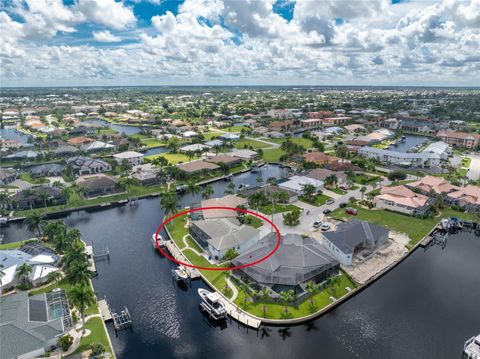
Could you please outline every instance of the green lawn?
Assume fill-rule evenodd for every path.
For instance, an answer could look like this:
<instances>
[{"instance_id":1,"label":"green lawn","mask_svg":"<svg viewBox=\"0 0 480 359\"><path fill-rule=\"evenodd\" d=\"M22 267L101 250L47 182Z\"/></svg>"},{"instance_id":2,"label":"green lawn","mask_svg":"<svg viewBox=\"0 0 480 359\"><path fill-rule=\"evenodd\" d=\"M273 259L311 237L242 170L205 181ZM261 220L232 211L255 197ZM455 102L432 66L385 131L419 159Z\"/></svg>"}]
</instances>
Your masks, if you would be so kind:
<instances>
[{"instance_id":1,"label":"green lawn","mask_svg":"<svg viewBox=\"0 0 480 359\"><path fill-rule=\"evenodd\" d=\"M264 222L263 220L253 215L247 215L246 217L246 221L245 223L255 228L258 228L262 226Z\"/></svg>"},{"instance_id":2,"label":"green lawn","mask_svg":"<svg viewBox=\"0 0 480 359\"><path fill-rule=\"evenodd\" d=\"M289 138L269 139L267 139L267 141L276 143L281 144L289 139L291 142L300 145L306 149L311 148L313 144L312 140L308 139L309 138L297 137L293 137Z\"/></svg>"},{"instance_id":3,"label":"green lawn","mask_svg":"<svg viewBox=\"0 0 480 359\"><path fill-rule=\"evenodd\" d=\"M310 197L308 198L304 196L300 196L299 199L304 202L311 204L318 207L319 206L321 206L325 204L327 200L331 199L332 198L328 196L321 194L323 195L317 195L311 198Z\"/></svg>"},{"instance_id":4,"label":"green lawn","mask_svg":"<svg viewBox=\"0 0 480 359\"><path fill-rule=\"evenodd\" d=\"M264 149L263 152L262 158L267 162L280 162L280 157L287 153L284 152L284 151L278 148L274 148L270 149Z\"/></svg>"},{"instance_id":5,"label":"green lawn","mask_svg":"<svg viewBox=\"0 0 480 359\"><path fill-rule=\"evenodd\" d=\"M140 142L148 148L160 147L165 146L167 146L166 145L165 141L162 141L155 138L142 138Z\"/></svg>"},{"instance_id":6,"label":"green lawn","mask_svg":"<svg viewBox=\"0 0 480 359\"><path fill-rule=\"evenodd\" d=\"M186 239L189 246L190 247L196 250L197 252L202 253L205 251L198 245L196 241L191 238L191 236L186 237Z\"/></svg>"},{"instance_id":7,"label":"green lawn","mask_svg":"<svg viewBox=\"0 0 480 359\"><path fill-rule=\"evenodd\" d=\"M113 352L109 344L108 338L104 328L104 324L102 323L102 319L98 317L95 317L88 320L86 324L86 329L90 330L90 335L86 336L81 339L79 347L72 354L80 353L89 349L89 346L94 342L102 344L108 352Z\"/></svg>"},{"instance_id":8,"label":"green lawn","mask_svg":"<svg viewBox=\"0 0 480 359\"><path fill-rule=\"evenodd\" d=\"M238 141L235 141L234 143L234 147L239 149L243 149L245 146L246 145L248 147L252 147L255 149L271 147L271 146L265 143L258 141L250 139L242 139Z\"/></svg>"},{"instance_id":9,"label":"green lawn","mask_svg":"<svg viewBox=\"0 0 480 359\"><path fill-rule=\"evenodd\" d=\"M354 181L355 182L361 184L369 184L373 182L381 181L383 179L379 176L370 176L363 174L356 174L353 179Z\"/></svg>"},{"instance_id":10,"label":"green lawn","mask_svg":"<svg viewBox=\"0 0 480 359\"><path fill-rule=\"evenodd\" d=\"M288 212L293 210L296 209L300 209L300 208L292 204L280 204L276 203L274 207L276 213ZM263 206L259 208L259 211L265 214L272 214L272 206L270 203L269 205Z\"/></svg>"},{"instance_id":11,"label":"green lawn","mask_svg":"<svg viewBox=\"0 0 480 359\"><path fill-rule=\"evenodd\" d=\"M21 247L22 245L37 240L27 240L25 241L20 241L8 243L2 244L0 244L0 250L16 249L17 248Z\"/></svg>"},{"instance_id":12,"label":"green lawn","mask_svg":"<svg viewBox=\"0 0 480 359\"><path fill-rule=\"evenodd\" d=\"M229 126L231 127L222 128L221 130L229 132L239 133L240 132L243 130L247 131L252 130L248 127L244 126Z\"/></svg>"},{"instance_id":13,"label":"green lawn","mask_svg":"<svg viewBox=\"0 0 480 359\"><path fill-rule=\"evenodd\" d=\"M102 135L110 135L118 133L119 132L115 130L110 128L105 128L97 130L97 134Z\"/></svg>"},{"instance_id":14,"label":"green lawn","mask_svg":"<svg viewBox=\"0 0 480 359\"><path fill-rule=\"evenodd\" d=\"M48 183L49 181L43 178L34 178L29 174L31 173L23 172L20 175L20 179L22 179L22 180L33 184L37 184Z\"/></svg>"},{"instance_id":15,"label":"green lawn","mask_svg":"<svg viewBox=\"0 0 480 359\"><path fill-rule=\"evenodd\" d=\"M329 190L337 194L342 195L346 194L347 192L339 188L330 188L327 190Z\"/></svg>"},{"instance_id":16,"label":"green lawn","mask_svg":"<svg viewBox=\"0 0 480 359\"><path fill-rule=\"evenodd\" d=\"M160 153L162 154L157 154L144 157L147 159L152 160L159 157L163 157L167 159L171 164L175 164L187 162L191 161L190 160L187 156L181 153ZM198 157L193 157L192 160L196 159Z\"/></svg>"},{"instance_id":17,"label":"green lawn","mask_svg":"<svg viewBox=\"0 0 480 359\"><path fill-rule=\"evenodd\" d=\"M209 141L221 135L221 133L219 132L206 132L208 133L203 133L203 135L206 141Z\"/></svg>"},{"instance_id":18,"label":"green lawn","mask_svg":"<svg viewBox=\"0 0 480 359\"><path fill-rule=\"evenodd\" d=\"M461 164L463 167L467 167L467 168L469 167L471 162L471 158L470 157L466 157L462 159Z\"/></svg>"},{"instance_id":19,"label":"green lawn","mask_svg":"<svg viewBox=\"0 0 480 359\"><path fill-rule=\"evenodd\" d=\"M188 234L188 228L185 227L185 220L184 216L181 216L174 219L167 224L167 227L169 231L171 236L179 248L181 249L185 248L185 246L182 239L184 236Z\"/></svg>"},{"instance_id":20,"label":"green lawn","mask_svg":"<svg viewBox=\"0 0 480 359\"><path fill-rule=\"evenodd\" d=\"M442 218L452 217L457 217L471 220L479 217L473 214L460 212L447 208L442 211L441 215L434 218L427 218L423 219L385 210L368 210L351 204L351 207L356 208L358 212L358 216L353 216L345 213L345 209L340 208L333 211L328 215L334 218L345 219L355 219L368 221L406 234L410 237L410 241L408 247L411 248L430 232L434 227Z\"/></svg>"}]
</instances>

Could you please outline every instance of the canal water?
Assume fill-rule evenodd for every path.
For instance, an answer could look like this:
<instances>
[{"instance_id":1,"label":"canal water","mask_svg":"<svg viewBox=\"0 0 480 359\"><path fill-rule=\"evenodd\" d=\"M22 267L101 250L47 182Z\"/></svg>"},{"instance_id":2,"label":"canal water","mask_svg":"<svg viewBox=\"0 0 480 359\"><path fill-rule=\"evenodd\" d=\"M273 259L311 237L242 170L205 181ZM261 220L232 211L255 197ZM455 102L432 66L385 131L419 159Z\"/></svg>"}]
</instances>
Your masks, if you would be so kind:
<instances>
[{"instance_id":1,"label":"canal water","mask_svg":"<svg viewBox=\"0 0 480 359\"><path fill-rule=\"evenodd\" d=\"M125 331L116 336L110 324L108 326L115 350L119 358L337 358L460 358L464 341L480 332L480 240L469 233L461 233L451 237L445 250L435 247L427 251L417 250L396 268L342 305L310 323L289 328L265 327L258 332L241 327L237 323L228 321L226 329L216 326L203 317L200 311L197 289L206 287L200 280L194 281L191 288L181 287L172 281L170 270L173 266L167 259L153 251L149 238L163 220L159 197L140 200L138 207L120 207L90 213L78 212L64 218L67 223L80 229L86 243L93 242L98 249L108 245L111 254L109 261L96 262L99 275L93 282L99 297L106 296L113 308L120 311L125 305L133 316L134 332ZM270 165L257 174L247 173L235 177L234 183L255 185L258 174L265 180L272 176L279 178L286 176L285 169ZM23 225L12 224L4 228L7 242L29 237ZM219 181L214 184L216 198L223 195L227 182ZM199 196L184 195L182 205L200 201Z\"/></svg>"},{"instance_id":2,"label":"canal water","mask_svg":"<svg viewBox=\"0 0 480 359\"><path fill-rule=\"evenodd\" d=\"M136 134L140 132L142 128L141 126L135 126L125 125L110 123L107 121L100 119L89 119L82 122L86 123L110 127L110 128L119 132L120 133L124 133L127 135L131 135Z\"/></svg>"},{"instance_id":3,"label":"canal water","mask_svg":"<svg viewBox=\"0 0 480 359\"><path fill-rule=\"evenodd\" d=\"M16 130L17 129L11 128L0 128L0 138L5 139L16 140L24 144L27 144L30 136Z\"/></svg>"},{"instance_id":4,"label":"canal water","mask_svg":"<svg viewBox=\"0 0 480 359\"><path fill-rule=\"evenodd\" d=\"M402 142L397 145L399 146L393 146L389 149L391 150L399 152L407 152L410 148L419 144L421 144L429 140L429 138L425 136L407 135L405 137L405 142Z\"/></svg>"}]
</instances>

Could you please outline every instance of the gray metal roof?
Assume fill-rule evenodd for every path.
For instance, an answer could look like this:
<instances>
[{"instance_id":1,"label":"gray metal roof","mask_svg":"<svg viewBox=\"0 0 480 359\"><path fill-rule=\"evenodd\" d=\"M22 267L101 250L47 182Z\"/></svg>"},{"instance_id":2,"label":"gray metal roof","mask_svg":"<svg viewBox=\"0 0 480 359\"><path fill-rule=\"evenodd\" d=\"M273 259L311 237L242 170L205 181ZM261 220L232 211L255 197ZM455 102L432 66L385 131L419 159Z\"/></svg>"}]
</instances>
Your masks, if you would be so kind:
<instances>
[{"instance_id":1,"label":"gray metal roof","mask_svg":"<svg viewBox=\"0 0 480 359\"><path fill-rule=\"evenodd\" d=\"M316 276L337 266L339 263L318 241L310 237L303 237L298 234L286 234L281 239L281 245L274 254L265 260L255 265L240 269L259 283L268 284L297 285L306 281L310 280ZM264 257L273 250L277 242L277 237L276 233L271 233L263 238L248 251L233 260L233 264L236 266L244 265L259 260Z\"/></svg>"},{"instance_id":2,"label":"gray metal roof","mask_svg":"<svg viewBox=\"0 0 480 359\"><path fill-rule=\"evenodd\" d=\"M323 235L340 250L344 253L349 254L353 253L356 247L364 243L371 245L372 241L377 244L385 238L388 238L389 230L383 227L364 221L351 220L351 221L340 223L335 231L324 232Z\"/></svg>"}]
</instances>

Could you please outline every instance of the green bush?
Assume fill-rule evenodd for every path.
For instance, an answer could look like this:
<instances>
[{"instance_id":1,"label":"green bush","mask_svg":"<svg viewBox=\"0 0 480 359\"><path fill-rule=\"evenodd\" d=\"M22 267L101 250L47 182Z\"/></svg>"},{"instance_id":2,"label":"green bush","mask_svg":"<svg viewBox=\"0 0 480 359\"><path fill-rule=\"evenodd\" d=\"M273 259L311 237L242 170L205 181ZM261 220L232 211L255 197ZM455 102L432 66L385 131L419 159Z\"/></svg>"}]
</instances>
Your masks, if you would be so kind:
<instances>
[{"instance_id":1,"label":"green bush","mask_svg":"<svg viewBox=\"0 0 480 359\"><path fill-rule=\"evenodd\" d=\"M62 349L65 353L70 348L73 343L74 339L73 338L70 334L67 334L63 336L58 340L58 344Z\"/></svg>"},{"instance_id":2,"label":"green bush","mask_svg":"<svg viewBox=\"0 0 480 359\"><path fill-rule=\"evenodd\" d=\"M105 354L105 348L102 344L94 342L90 345L90 349L92 352L92 358L100 357L104 352Z\"/></svg>"}]
</instances>

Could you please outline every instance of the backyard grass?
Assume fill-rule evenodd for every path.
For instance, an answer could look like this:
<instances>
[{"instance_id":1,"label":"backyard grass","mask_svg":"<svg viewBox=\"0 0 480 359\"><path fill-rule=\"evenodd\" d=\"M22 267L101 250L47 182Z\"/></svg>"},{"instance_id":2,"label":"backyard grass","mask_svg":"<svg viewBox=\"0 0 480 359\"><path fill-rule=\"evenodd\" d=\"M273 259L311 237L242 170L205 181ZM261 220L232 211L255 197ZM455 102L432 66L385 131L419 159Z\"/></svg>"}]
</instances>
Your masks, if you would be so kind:
<instances>
[{"instance_id":1,"label":"backyard grass","mask_svg":"<svg viewBox=\"0 0 480 359\"><path fill-rule=\"evenodd\" d=\"M356 174L353 179L354 181L355 182L361 184L369 184L373 182L381 181L383 179L379 176L370 176L362 174Z\"/></svg>"},{"instance_id":2,"label":"backyard grass","mask_svg":"<svg viewBox=\"0 0 480 359\"><path fill-rule=\"evenodd\" d=\"M8 243L2 244L0 244L0 250L16 249L17 248L21 247L22 245L37 240L27 240L25 241L20 241Z\"/></svg>"},{"instance_id":3,"label":"backyard grass","mask_svg":"<svg viewBox=\"0 0 480 359\"><path fill-rule=\"evenodd\" d=\"M302 201L318 207L324 205L331 197L322 194L318 194L312 197L301 196L298 198Z\"/></svg>"},{"instance_id":4,"label":"backyard grass","mask_svg":"<svg viewBox=\"0 0 480 359\"><path fill-rule=\"evenodd\" d=\"M102 323L102 319L98 317L93 317L88 320L85 325L86 329L90 330L90 334L86 337L82 337L79 347L72 354L80 353L89 349L89 346L93 343L99 343L103 345L108 352L112 352L112 348L110 347L107 335L104 328L104 324Z\"/></svg>"},{"instance_id":5,"label":"backyard grass","mask_svg":"<svg viewBox=\"0 0 480 359\"><path fill-rule=\"evenodd\" d=\"M300 208L292 204L282 204L276 203L274 207L275 213L279 213L292 211L296 209L300 210ZM272 206L270 203L269 205L263 206L259 208L259 211L265 214L272 214Z\"/></svg>"},{"instance_id":6,"label":"backyard grass","mask_svg":"<svg viewBox=\"0 0 480 359\"><path fill-rule=\"evenodd\" d=\"M471 158L469 157L464 157L461 162L461 164L463 167L467 167L468 168L470 166L471 162Z\"/></svg>"},{"instance_id":7,"label":"backyard grass","mask_svg":"<svg viewBox=\"0 0 480 359\"><path fill-rule=\"evenodd\" d=\"M250 139L242 139L238 141L235 141L234 143L234 147L240 149L246 148L245 147L245 146L250 147L248 148L253 147L255 149L271 147L267 144L262 142Z\"/></svg>"},{"instance_id":8,"label":"backyard grass","mask_svg":"<svg viewBox=\"0 0 480 359\"><path fill-rule=\"evenodd\" d=\"M190 247L196 250L197 252L202 253L205 251L198 245L196 241L191 238L191 236L187 236L186 239L187 244L188 242L189 247Z\"/></svg>"},{"instance_id":9,"label":"backyard grass","mask_svg":"<svg viewBox=\"0 0 480 359\"><path fill-rule=\"evenodd\" d=\"M188 234L188 228L185 227L185 216L181 216L174 219L168 223L167 224L168 231L169 231L171 236L179 248L181 249L185 248L185 244L183 242L182 238L186 235Z\"/></svg>"},{"instance_id":10,"label":"backyard grass","mask_svg":"<svg viewBox=\"0 0 480 359\"><path fill-rule=\"evenodd\" d=\"M246 221L245 223L255 228L257 228L261 227L264 223L265 222L261 219L253 215L247 215L246 217Z\"/></svg>"},{"instance_id":11,"label":"backyard grass","mask_svg":"<svg viewBox=\"0 0 480 359\"><path fill-rule=\"evenodd\" d=\"M242 131L243 130L247 131L252 130L248 127L244 126L232 126L230 127L222 128L223 131L238 133Z\"/></svg>"},{"instance_id":12,"label":"backyard grass","mask_svg":"<svg viewBox=\"0 0 480 359\"><path fill-rule=\"evenodd\" d=\"M267 162L273 162L277 163L280 162L280 157L287 153L284 152L284 151L278 148L274 148L270 149L264 149L263 152L262 158Z\"/></svg>"},{"instance_id":13,"label":"backyard grass","mask_svg":"<svg viewBox=\"0 0 480 359\"><path fill-rule=\"evenodd\" d=\"M221 133L219 132L206 132L208 133L203 133L204 139L208 141L209 141L221 135Z\"/></svg>"},{"instance_id":14,"label":"backyard grass","mask_svg":"<svg viewBox=\"0 0 480 359\"><path fill-rule=\"evenodd\" d=\"M293 143L300 145L306 149L311 148L313 144L312 140L306 138L300 137L292 137L290 138L268 139L266 139L270 142L281 144L286 141L289 140Z\"/></svg>"},{"instance_id":15,"label":"backyard grass","mask_svg":"<svg viewBox=\"0 0 480 359\"><path fill-rule=\"evenodd\" d=\"M50 182L46 179L42 178L34 178L29 174L31 173L23 172L20 174L20 178L24 181L34 184L39 184L46 183Z\"/></svg>"},{"instance_id":16,"label":"backyard grass","mask_svg":"<svg viewBox=\"0 0 480 359\"><path fill-rule=\"evenodd\" d=\"M166 145L165 141L162 141L155 138L142 138L140 142L148 148L152 148L166 146Z\"/></svg>"},{"instance_id":17,"label":"backyard grass","mask_svg":"<svg viewBox=\"0 0 480 359\"><path fill-rule=\"evenodd\" d=\"M330 188L327 190L329 190L337 194L342 195L346 194L347 192L339 188Z\"/></svg>"},{"instance_id":18,"label":"backyard grass","mask_svg":"<svg viewBox=\"0 0 480 359\"><path fill-rule=\"evenodd\" d=\"M189 157L181 153L160 153L162 154L157 154L144 157L149 160L152 160L159 157L163 157L167 159L169 163L174 165L180 163L188 162L190 161ZM198 157L193 157L192 160L196 159Z\"/></svg>"},{"instance_id":19,"label":"backyard grass","mask_svg":"<svg viewBox=\"0 0 480 359\"><path fill-rule=\"evenodd\" d=\"M328 216L339 219L355 219L368 221L387 228L407 234L411 238L407 248L411 248L427 235L442 218L453 217L463 218L469 220L478 219L477 215L456 211L446 207L439 216L432 218L425 218L425 219L414 217L404 214L383 210L368 210L352 204L350 207L356 208L358 212L357 216L346 214L344 209L340 208L331 212Z\"/></svg>"}]
</instances>

